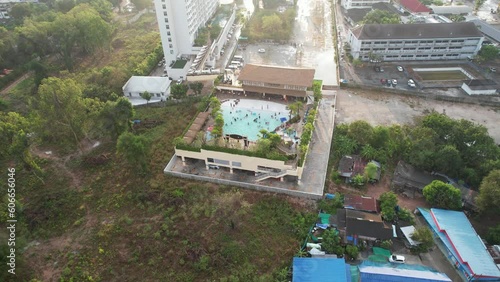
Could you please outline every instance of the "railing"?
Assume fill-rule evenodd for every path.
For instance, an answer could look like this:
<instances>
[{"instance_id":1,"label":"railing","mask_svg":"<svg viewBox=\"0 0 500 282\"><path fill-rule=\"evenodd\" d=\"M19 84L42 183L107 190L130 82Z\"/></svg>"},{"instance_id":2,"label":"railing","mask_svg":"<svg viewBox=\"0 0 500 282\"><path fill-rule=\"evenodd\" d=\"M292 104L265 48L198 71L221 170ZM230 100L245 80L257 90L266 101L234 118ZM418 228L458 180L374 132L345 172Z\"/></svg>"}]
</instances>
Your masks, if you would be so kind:
<instances>
[{"instance_id":1,"label":"railing","mask_svg":"<svg viewBox=\"0 0 500 282\"><path fill-rule=\"evenodd\" d=\"M287 172L286 170L281 170L278 172L274 172L266 173L258 177L257 177L256 181L259 182L261 181L269 178L272 177L274 178L286 176Z\"/></svg>"}]
</instances>

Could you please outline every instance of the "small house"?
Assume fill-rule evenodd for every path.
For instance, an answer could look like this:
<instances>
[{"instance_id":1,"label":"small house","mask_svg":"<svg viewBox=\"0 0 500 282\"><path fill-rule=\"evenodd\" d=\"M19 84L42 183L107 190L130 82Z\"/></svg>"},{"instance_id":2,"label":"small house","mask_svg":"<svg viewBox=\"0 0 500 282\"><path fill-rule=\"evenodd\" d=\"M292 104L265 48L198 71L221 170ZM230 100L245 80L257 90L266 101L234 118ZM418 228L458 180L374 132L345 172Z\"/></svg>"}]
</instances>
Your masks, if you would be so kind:
<instances>
[{"instance_id":1,"label":"small house","mask_svg":"<svg viewBox=\"0 0 500 282\"><path fill-rule=\"evenodd\" d=\"M168 77L137 76L132 76L122 88L124 96L128 98L131 101L132 105L139 105L149 103L162 101L166 100L170 93L170 84L171 82ZM147 92L152 95L150 101L147 101L141 97L141 93Z\"/></svg>"}]
</instances>

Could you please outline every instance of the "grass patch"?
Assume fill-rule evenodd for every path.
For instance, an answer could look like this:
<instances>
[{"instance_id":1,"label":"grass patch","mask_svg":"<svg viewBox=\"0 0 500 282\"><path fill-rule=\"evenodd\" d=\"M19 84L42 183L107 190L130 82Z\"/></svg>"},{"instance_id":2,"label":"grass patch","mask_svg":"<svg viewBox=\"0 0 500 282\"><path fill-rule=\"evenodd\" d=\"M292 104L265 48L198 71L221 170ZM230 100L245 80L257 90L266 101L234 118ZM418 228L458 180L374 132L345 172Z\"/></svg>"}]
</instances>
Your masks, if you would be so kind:
<instances>
[{"instance_id":1,"label":"grass patch","mask_svg":"<svg viewBox=\"0 0 500 282\"><path fill-rule=\"evenodd\" d=\"M186 66L187 60L176 60L171 67L174 69L180 69L184 68L185 64Z\"/></svg>"}]
</instances>

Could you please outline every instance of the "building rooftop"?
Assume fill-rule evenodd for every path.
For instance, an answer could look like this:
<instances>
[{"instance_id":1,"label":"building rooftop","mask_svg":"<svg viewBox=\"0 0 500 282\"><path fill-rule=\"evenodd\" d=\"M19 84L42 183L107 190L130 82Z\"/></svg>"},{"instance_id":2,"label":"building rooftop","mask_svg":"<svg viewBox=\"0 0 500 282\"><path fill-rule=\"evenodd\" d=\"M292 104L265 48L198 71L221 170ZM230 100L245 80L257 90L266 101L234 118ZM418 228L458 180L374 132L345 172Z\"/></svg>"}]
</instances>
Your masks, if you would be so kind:
<instances>
[{"instance_id":1,"label":"building rooftop","mask_svg":"<svg viewBox=\"0 0 500 282\"><path fill-rule=\"evenodd\" d=\"M354 28L352 31L357 38L362 40L379 39L416 39L439 38L456 38L479 37L483 36L474 23L470 22L462 22L460 23L438 23L416 24L366 24L362 26Z\"/></svg>"},{"instance_id":2,"label":"building rooftop","mask_svg":"<svg viewBox=\"0 0 500 282\"><path fill-rule=\"evenodd\" d=\"M366 196L354 195L345 195L344 198L344 208L357 210L369 212L377 212L377 206L376 201L374 198Z\"/></svg>"},{"instance_id":3,"label":"building rooftop","mask_svg":"<svg viewBox=\"0 0 500 282\"><path fill-rule=\"evenodd\" d=\"M156 93L163 92L167 90L171 82L168 77L164 77L142 76L132 76L123 87L122 89L124 93L133 92L139 92L141 93L146 91L150 93Z\"/></svg>"},{"instance_id":4,"label":"building rooftop","mask_svg":"<svg viewBox=\"0 0 500 282\"><path fill-rule=\"evenodd\" d=\"M473 11L472 7L470 7L466 5L457 5L445 6L429 5L429 7L434 13L435 14L443 14L447 15L452 14L467 14L472 12Z\"/></svg>"},{"instance_id":5,"label":"building rooftop","mask_svg":"<svg viewBox=\"0 0 500 282\"><path fill-rule=\"evenodd\" d=\"M411 12L416 13L428 13L432 11L426 6L418 0L400 0L400 4L404 7Z\"/></svg>"},{"instance_id":6,"label":"building rooftop","mask_svg":"<svg viewBox=\"0 0 500 282\"><path fill-rule=\"evenodd\" d=\"M255 81L273 84L312 87L315 71L315 69L272 66L264 65L246 64L243 68L237 80L246 81Z\"/></svg>"},{"instance_id":7,"label":"building rooftop","mask_svg":"<svg viewBox=\"0 0 500 282\"><path fill-rule=\"evenodd\" d=\"M348 275L348 270L350 271L350 269L343 259L333 258L305 258L293 257L293 273L292 282L344 282L351 281L350 273Z\"/></svg>"},{"instance_id":8,"label":"building rooftop","mask_svg":"<svg viewBox=\"0 0 500 282\"><path fill-rule=\"evenodd\" d=\"M500 42L500 30L484 21L479 19L477 19L470 21L473 23L479 28L480 32L481 32L488 37L496 41L496 42Z\"/></svg>"},{"instance_id":9,"label":"building rooftop","mask_svg":"<svg viewBox=\"0 0 500 282\"><path fill-rule=\"evenodd\" d=\"M450 252L460 259L460 263L468 268L469 272L477 277L481 277L500 278L500 271L491 257L481 239L463 212L438 209L430 209L430 210L419 208L420 211L429 225L438 235L441 240Z\"/></svg>"}]
</instances>

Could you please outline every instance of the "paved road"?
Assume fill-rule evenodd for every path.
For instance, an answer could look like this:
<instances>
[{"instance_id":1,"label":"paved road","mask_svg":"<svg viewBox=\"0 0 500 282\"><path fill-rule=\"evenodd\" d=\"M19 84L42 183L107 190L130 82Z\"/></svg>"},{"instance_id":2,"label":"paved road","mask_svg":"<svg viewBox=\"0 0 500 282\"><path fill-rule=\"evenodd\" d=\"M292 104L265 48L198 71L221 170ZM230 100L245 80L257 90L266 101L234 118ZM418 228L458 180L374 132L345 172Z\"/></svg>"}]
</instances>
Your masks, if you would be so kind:
<instances>
[{"instance_id":1,"label":"paved road","mask_svg":"<svg viewBox=\"0 0 500 282\"><path fill-rule=\"evenodd\" d=\"M301 191L319 194L323 193L328 166L329 154L333 131L335 110L334 105L336 97L335 95L335 91L324 91L322 100L320 104L317 119L314 130L309 152L305 164L301 181L299 185Z\"/></svg>"}]
</instances>

